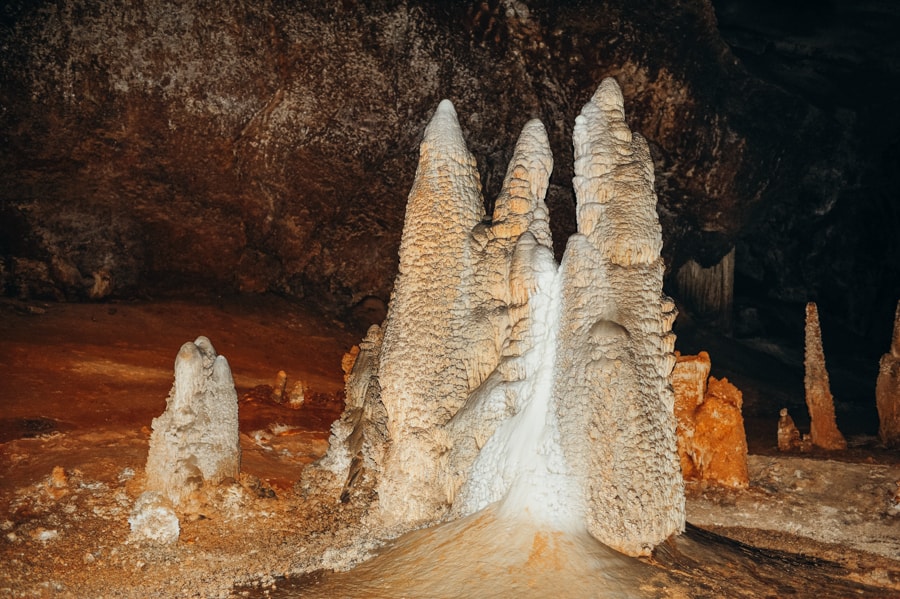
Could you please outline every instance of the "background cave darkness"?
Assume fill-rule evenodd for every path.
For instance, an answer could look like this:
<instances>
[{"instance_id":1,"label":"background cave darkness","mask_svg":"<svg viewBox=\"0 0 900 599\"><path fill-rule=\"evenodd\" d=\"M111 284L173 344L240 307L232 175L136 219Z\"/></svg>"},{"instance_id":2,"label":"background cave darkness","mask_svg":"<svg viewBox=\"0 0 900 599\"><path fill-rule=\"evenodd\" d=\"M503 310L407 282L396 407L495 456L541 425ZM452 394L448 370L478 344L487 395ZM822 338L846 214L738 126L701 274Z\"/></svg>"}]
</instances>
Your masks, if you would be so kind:
<instances>
[{"instance_id":1,"label":"background cave darkness","mask_svg":"<svg viewBox=\"0 0 900 599\"><path fill-rule=\"evenodd\" d=\"M733 337L769 340L788 356L802 350L803 304L818 302L827 360L845 402L871 402L878 358L889 346L893 313L900 294L900 207L895 180L900 169L900 75L900 7L881 2L728 0L565 2L369 2L191 1L49 1L4 3L0 13L0 285L4 297L25 301L100 301L271 293L304 301L360 329L390 296L406 201L425 124L442 97L454 101L470 149L478 161L488 205L497 194L519 130L530 117L541 118L550 136L555 165L547 200L558 251L574 228L571 135L575 116L604 76L615 76L623 89L630 126L651 141L671 293L690 317L674 277L688 259L710 268L735 248Z\"/></svg>"}]
</instances>

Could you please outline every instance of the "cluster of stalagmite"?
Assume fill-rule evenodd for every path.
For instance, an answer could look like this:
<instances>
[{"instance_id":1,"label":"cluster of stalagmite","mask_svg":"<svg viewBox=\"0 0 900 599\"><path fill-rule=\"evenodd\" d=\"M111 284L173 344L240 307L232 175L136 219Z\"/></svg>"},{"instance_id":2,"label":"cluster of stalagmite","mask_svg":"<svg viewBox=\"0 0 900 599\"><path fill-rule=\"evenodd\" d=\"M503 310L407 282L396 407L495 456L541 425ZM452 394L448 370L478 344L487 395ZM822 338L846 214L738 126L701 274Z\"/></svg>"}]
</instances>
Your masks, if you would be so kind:
<instances>
[{"instance_id":1,"label":"cluster of stalagmite","mask_svg":"<svg viewBox=\"0 0 900 599\"><path fill-rule=\"evenodd\" d=\"M742 414L742 393L725 378L720 380L710 376L711 362L707 352L701 352L697 355L678 355L673 374L673 387L675 395L675 410L677 426L678 450L684 480L703 481L736 488L745 488L750 484L747 462L747 445Z\"/></svg>"},{"instance_id":2,"label":"cluster of stalagmite","mask_svg":"<svg viewBox=\"0 0 900 599\"><path fill-rule=\"evenodd\" d=\"M424 134L415 183L410 194L400 251L399 271L384 326L370 329L347 379L347 411L333 427L329 453L319 465L337 475L346 501L364 481L378 492L377 524L392 532L471 513L499 501L501 514L531 517L559 527L578 527L625 554L645 554L684 525L683 485L678 461L670 375L674 363L673 302L662 295L661 231L655 209L652 163L646 141L627 128L619 85L607 78L577 119L575 130L575 184L579 231L570 239L559 268L554 260L544 197L553 163L543 125L531 120L522 131L491 219L485 218L477 167L465 144L452 104L441 102Z\"/></svg>"},{"instance_id":3,"label":"cluster of stalagmite","mask_svg":"<svg viewBox=\"0 0 900 599\"><path fill-rule=\"evenodd\" d=\"M896 311L890 351L882 356L879 365L879 372L876 384L876 401L880 424L879 429L879 437L882 442L889 447L900 447L900 302L898 302Z\"/></svg>"},{"instance_id":4,"label":"cluster of stalagmite","mask_svg":"<svg viewBox=\"0 0 900 599\"><path fill-rule=\"evenodd\" d=\"M810 436L812 444L823 449L830 450L847 449L846 441L837 426L833 399L830 389L829 377L826 368L817 308L815 303L809 302L806 307L805 344L805 375L804 379L806 400L810 417Z\"/></svg>"},{"instance_id":5,"label":"cluster of stalagmite","mask_svg":"<svg viewBox=\"0 0 900 599\"><path fill-rule=\"evenodd\" d=\"M175 360L175 381L168 398L166 412L153 420L149 451L146 467L146 490L159 493L176 507L205 483L216 484L227 478L238 478L241 456L238 427L238 399L228 362L224 356L218 356L208 338L202 336L182 346Z\"/></svg>"}]
</instances>

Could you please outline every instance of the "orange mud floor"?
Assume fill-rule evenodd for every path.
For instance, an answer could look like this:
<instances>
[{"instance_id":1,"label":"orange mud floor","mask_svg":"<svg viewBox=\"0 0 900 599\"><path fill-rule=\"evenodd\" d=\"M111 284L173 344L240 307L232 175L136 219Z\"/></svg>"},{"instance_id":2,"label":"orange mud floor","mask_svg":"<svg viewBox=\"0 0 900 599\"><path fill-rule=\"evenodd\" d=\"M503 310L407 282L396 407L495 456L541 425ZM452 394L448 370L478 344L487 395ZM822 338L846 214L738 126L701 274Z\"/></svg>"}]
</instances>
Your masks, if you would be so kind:
<instances>
[{"instance_id":1,"label":"orange mud floor","mask_svg":"<svg viewBox=\"0 0 900 599\"><path fill-rule=\"evenodd\" d=\"M313 454L297 462L301 467L323 451L329 425L342 411L343 375L340 361L357 336L299 306L276 297L238 297L206 304L181 302L81 304L4 304L0 309L0 443L29 438L51 438L56 434L91 435L99 440L110 435L146 440L151 420L163 412L173 380L174 359L181 345L203 334L210 339L218 353L228 358L239 397L241 432L251 437L255 431L264 431L256 438L302 435L316 446ZM279 370L286 371L288 391L300 378L307 383L312 399L302 409L294 410L268 400ZM253 467L256 442L245 448L245 467ZM9 479L10 472L4 472L3 484L27 482ZM279 478L289 478L299 471L279 471ZM275 433L265 427L280 424Z\"/></svg>"},{"instance_id":2,"label":"orange mud floor","mask_svg":"<svg viewBox=\"0 0 900 599\"><path fill-rule=\"evenodd\" d=\"M687 517L696 527L658 547L652 557L640 560L619 555L588 537L535 529L525 521L501 521L488 509L468 518L413 532L388 542L371 536L363 520L375 497L359 495L342 504L335 487L306 479L305 466L325 453L330 425L342 412L342 357L361 336L301 306L270 295L188 302L167 301L88 304L0 303L0 598L361 597L807 597L900 597L900 465L895 454L865 450L865 454L784 456L768 451L749 456L751 489L733 492L697 486L688 488ZM169 545L148 545L130 538L129 515L140 493L152 419L163 412L172 383L175 356L183 343L204 334L230 363L238 393L242 455L241 478L208 490L198 508L180 515L179 541ZM301 379L309 389L305 403L296 410L274 401L272 390L278 371L286 371L288 390ZM759 435L760 444L774 444L774 436Z\"/></svg>"}]
</instances>

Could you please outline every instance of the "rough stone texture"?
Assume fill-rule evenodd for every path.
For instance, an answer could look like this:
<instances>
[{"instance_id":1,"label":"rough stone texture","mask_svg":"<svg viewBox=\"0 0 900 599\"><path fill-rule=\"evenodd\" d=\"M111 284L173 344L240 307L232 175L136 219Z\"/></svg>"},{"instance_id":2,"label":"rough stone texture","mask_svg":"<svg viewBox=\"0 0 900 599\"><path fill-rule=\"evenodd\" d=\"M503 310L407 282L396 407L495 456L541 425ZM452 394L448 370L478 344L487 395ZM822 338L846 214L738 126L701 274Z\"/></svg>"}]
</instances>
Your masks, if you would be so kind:
<instances>
[{"instance_id":1,"label":"rough stone texture","mask_svg":"<svg viewBox=\"0 0 900 599\"><path fill-rule=\"evenodd\" d=\"M900 446L900 302L898 302L895 318L890 351L883 355L879 363L879 372L876 384L876 401L879 418L879 437L884 444L890 447Z\"/></svg>"},{"instance_id":2,"label":"rough stone texture","mask_svg":"<svg viewBox=\"0 0 900 599\"><path fill-rule=\"evenodd\" d=\"M146 470L146 490L160 492L176 507L205 483L216 484L227 478L238 479L240 468L241 452L239 440L237 395L228 362L224 356L218 356L209 340L202 336L181 346L175 361L175 382L167 400L167 407L164 413L153 420Z\"/></svg>"},{"instance_id":3,"label":"rough stone texture","mask_svg":"<svg viewBox=\"0 0 900 599\"><path fill-rule=\"evenodd\" d=\"M627 554L642 554L684 526L683 485L678 461L670 375L675 361L671 326L676 314L673 302L662 294L664 264L660 256L662 242L653 187L654 173L646 140L630 131L625 121L622 95L614 79L605 79L577 119L574 134L578 232L569 239L560 267L561 303L559 350L560 361L554 393L558 406L563 445L567 460L583 480L588 510L588 529L597 539Z\"/></svg>"},{"instance_id":4,"label":"rough stone texture","mask_svg":"<svg viewBox=\"0 0 900 599\"><path fill-rule=\"evenodd\" d=\"M684 527L684 496L675 443L675 421L669 376L674 363L672 325L675 304L662 294L661 240L648 147L625 123L622 94L616 82L607 78L577 120L575 137L579 233L570 239L560 268L554 260L544 197L553 163L542 124L532 120L523 127L490 221L484 219L477 172L450 102L439 104L422 141L419 169L410 196L400 253L400 266L383 331L371 327L346 381L347 410L334 426L329 453L319 466L343 481L341 498L351 499L358 481L368 481L379 497L370 525L393 534L446 517L463 517L499 501L501 515L520 517L525 513L558 527L584 529L615 549L638 556Z\"/></svg>"},{"instance_id":5,"label":"rough stone texture","mask_svg":"<svg viewBox=\"0 0 900 599\"><path fill-rule=\"evenodd\" d=\"M851 313L864 329L881 282L895 286L885 310L892 311L899 278L892 195L870 188L894 172L896 116L882 73L895 71L891 43L857 59L854 78L838 89L838 107L805 93L812 76L792 86L759 66L790 51L787 65L816 59L818 67L846 72L847 52L808 50L816 37L785 44L734 26L740 62L720 38L712 5L705 0L672 3L515 1L449 3L201 0L178 3L68 0L11 1L0 7L0 131L0 283L11 296L76 299L89 297L98 277L109 277L94 293L123 296L171 289L270 290L310 298L331 309L351 308L370 294L388 300L404 215L403 191L411 187L425 114L445 95L459 108L472 153L478 157L488 198L496 196L523 117L543 119L557 163L547 194L558 258L575 224L569 125L604 75L617 75L628 101L631 124L648 138L655 166L667 262L675 270L689 258L708 268L738 242L737 270L779 299L795 299L812 287L831 309ZM893 37L896 19L889 13L876 20ZM865 18L866 35L873 35L868 11L848 15ZM868 224L866 237L847 227ZM849 22L839 11L834 22Z\"/></svg>"},{"instance_id":6,"label":"rough stone texture","mask_svg":"<svg viewBox=\"0 0 900 599\"><path fill-rule=\"evenodd\" d=\"M787 452L799 450L802 446L801 435L792 418L789 414L787 408L780 409L780 417L778 422L777 435L777 441L778 449L783 452Z\"/></svg>"},{"instance_id":7,"label":"rough stone texture","mask_svg":"<svg viewBox=\"0 0 900 599\"><path fill-rule=\"evenodd\" d=\"M675 399L678 451L684 479L708 482L729 487L746 488L749 484L747 464L747 445L742 412L742 393L726 379L719 380L709 376L711 362L707 352L701 352L695 356L678 355L672 377Z\"/></svg>"},{"instance_id":8,"label":"rough stone texture","mask_svg":"<svg viewBox=\"0 0 900 599\"><path fill-rule=\"evenodd\" d=\"M815 303L811 302L806 305L804 377L805 395L810 417L810 436L812 444L823 449L834 450L846 449L846 442L837 426L833 398L831 394L828 373L826 367L817 308Z\"/></svg>"},{"instance_id":9,"label":"rough stone texture","mask_svg":"<svg viewBox=\"0 0 900 599\"><path fill-rule=\"evenodd\" d=\"M164 494L157 491L145 491L137 499L128 519L131 531L130 539L138 541L147 541L160 544L171 544L177 542L180 535L180 523L171 503Z\"/></svg>"}]
</instances>

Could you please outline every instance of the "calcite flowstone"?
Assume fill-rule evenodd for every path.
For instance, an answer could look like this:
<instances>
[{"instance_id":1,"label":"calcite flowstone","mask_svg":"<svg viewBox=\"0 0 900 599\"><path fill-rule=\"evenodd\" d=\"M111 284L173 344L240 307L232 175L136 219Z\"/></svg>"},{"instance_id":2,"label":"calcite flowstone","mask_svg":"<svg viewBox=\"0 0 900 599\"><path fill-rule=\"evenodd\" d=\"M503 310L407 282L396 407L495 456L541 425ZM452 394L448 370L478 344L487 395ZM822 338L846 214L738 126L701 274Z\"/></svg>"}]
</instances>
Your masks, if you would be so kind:
<instances>
[{"instance_id":1,"label":"calcite flowstone","mask_svg":"<svg viewBox=\"0 0 900 599\"><path fill-rule=\"evenodd\" d=\"M815 303L811 302L806 305L804 380L806 401L810 417L810 437L813 445L828 450L846 449L847 445L837 426L833 399L830 389L829 377L826 368L817 308Z\"/></svg>"},{"instance_id":2,"label":"calcite flowstone","mask_svg":"<svg viewBox=\"0 0 900 599\"><path fill-rule=\"evenodd\" d=\"M684 479L702 481L738 488L746 488L749 484L747 460L747 445L742 414L742 393L725 378L720 380L710 376L711 362L707 352L700 352L697 356L687 355L678 356L673 373L673 383L678 439L678 450Z\"/></svg>"},{"instance_id":3,"label":"calcite flowstone","mask_svg":"<svg viewBox=\"0 0 900 599\"><path fill-rule=\"evenodd\" d=\"M879 372L876 384L876 401L879 418L879 437L882 442L889 447L900 447L900 302L898 302L895 317L893 333L890 351L883 355L879 363Z\"/></svg>"},{"instance_id":4,"label":"calcite flowstone","mask_svg":"<svg viewBox=\"0 0 900 599\"><path fill-rule=\"evenodd\" d=\"M238 478L241 456L238 426L238 399L228 362L225 357L217 355L209 339L202 336L182 346L175 360L175 382L167 400L167 408L162 415L154 419L146 468L146 490L161 492L175 507L205 483L215 484L227 478Z\"/></svg>"},{"instance_id":5,"label":"calcite flowstone","mask_svg":"<svg viewBox=\"0 0 900 599\"><path fill-rule=\"evenodd\" d=\"M648 554L656 544L684 528L684 494L676 447L672 389L674 303L662 294L661 230L656 213L652 163L646 141L627 128L619 85L607 78L576 120L575 145L578 232L569 241L560 267L554 260L545 198L553 163L544 126L532 120L523 127L490 219L485 216L477 167L465 144L453 105L442 101L425 131L415 182L410 193L401 245L399 271L383 328L372 327L360 347L346 380L347 410L332 429L329 452L318 465L341 483L341 499L350 500L358 486L368 484L379 500L369 519L376 528L395 533L446 518L464 517L497 502L502 517L530 517L554 528L586 530L609 546L631 555Z\"/></svg>"}]
</instances>

